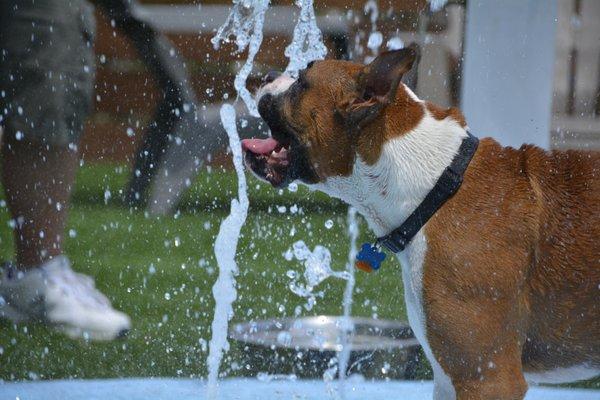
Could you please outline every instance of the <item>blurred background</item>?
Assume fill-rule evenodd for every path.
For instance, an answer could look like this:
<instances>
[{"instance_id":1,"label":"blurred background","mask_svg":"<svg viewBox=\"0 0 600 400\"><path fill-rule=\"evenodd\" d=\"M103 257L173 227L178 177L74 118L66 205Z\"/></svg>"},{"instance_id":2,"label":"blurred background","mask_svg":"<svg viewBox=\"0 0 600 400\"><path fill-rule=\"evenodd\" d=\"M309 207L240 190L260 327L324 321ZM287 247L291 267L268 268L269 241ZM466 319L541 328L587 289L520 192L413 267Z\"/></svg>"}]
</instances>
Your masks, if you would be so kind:
<instances>
[{"instance_id":1,"label":"blurred background","mask_svg":"<svg viewBox=\"0 0 600 400\"><path fill-rule=\"evenodd\" d=\"M553 62L552 121L549 136L552 147L599 146L600 84L600 25L597 21L600 15L600 4L592 0L559 0L558 4L556 36L553 42L556 53ZM97 98L94 116L89 120L82 150L86 161L130 161L142 132L138 128L133 136L127 136L127 127L143 126L154 110L157 93L153 77L146 69L131 44L123 34L111 27L110 20L99 11L96 42L97 64ZM134 9L141 18L167 34L177 51L185 58L193 87L200 102L208 106L222 101L225 94L233 95L233 77L245 55L233 55L234 45L214 50L210 41L219 25L224 21L229 9L229 1L174 1L142 0ZM464 1L451 1L443 10L432 15L427 24L418 94L422 97L443 106L460 105L462 61L466 9ZM370 54L367 42L371 28L370 15L363 10L364 1L315 1L319 24L332 57L348 57L361 60ZM287 63L282 51L289 42L297 11L290 2L274 1L270 13L277 14L277 23L267 23L265 38L249 85L255 84L270 69L284 69ZM383 34L383 49L387 40L398 37L405 43L419 40L419 17L427 5L427 1L399 0L395 1L379 1L379 13L375 28Z\"/></svg>"},{"instance_id":2,"label":"blurred background","mask_svg":"<svg viewBox=\"0 0 600 400\"><path fill-rule=\"evenodd\" d=\"M217 275L212 246L220 222L226 215L237 186L217 112L219 105L234 98L233 78L247 55L235 53L233 43L215 50L210 40L228 15L230 1L174 1L144 0L132 4L133 15L166 35L185 67L198 106L191 132L183 141L171 136L159 146L164 158L143 173L149 178L146 197L132 201L126 193L137 176L133 166L162 95L155 77L130 40L101 9L96 9L97 29L94 41L97 68L94 110L87 121L81 147L81 160L69 218L67 250L75 269L95 276L99 288L133 318L134 327L127 341L100 344L72 341L35 324L16 325L0 321L0 380L142 376L206 376L205 362L213 307L211 288ZM600 148L600 2L593 0L562 0L543 2L513 2L504 14L482 1L450 1L441 10L433 11L425 0L403 0L374 2L331 0L315 0L315 10L330 57L366 61L378 50L418 42L422 46L417 95L442 106L463 106L471 129L479 136L494 135L507 144L533 142L548 148ZM298 192L276 191L250 179L250 214L242 233L238 256L240 270L234 322L285 316L341 314L344 281L330 279L320 284L314 308L289 290L291 271L302 272L302 265L283 256L295 241L303 239L311 249L318 243L331 249L334 270L344 270L348 251L346 207L338 202L299 187ZM398 264L391 260L379 274L358 274L353 315L398 320L406 319ZM247 86L256 88L266 71L286 69L285 53L299 10L289 1L273 1L266 18L265 37ZM223 374L230 376L271 372L303 374L286 360L295 354L262 354L234 342L223 364ZM520 117L535 121L535 133L511 137L478 120L496 101L507 103L506 96L496 99L491 91L496 85L510 92L515 80L514 101L525 116L497 108L500 119L518 121ZM0 258L11 259L13 251L9 217L3 199L0 203ZM504 32L523 39L514 43L515 55L495 49L493 42ZM240 134L248 136L265 129L249 118L240 122ZM511 66L532 72L539 81L506 72ZM412 370L413 377L431 377L425 361ZM541 108L527 106L531 92L542 97ZM368 240L370 235L362 222L361 239ZM491 54L490 58L469 58L469 54ZM379 367L378 378L391 372ZM519 13L525 3L531 15ZM481 87L481 70L485 75L485 88ZM272 360L284 360L275 367Z\"/></svg>"}]
</instances>

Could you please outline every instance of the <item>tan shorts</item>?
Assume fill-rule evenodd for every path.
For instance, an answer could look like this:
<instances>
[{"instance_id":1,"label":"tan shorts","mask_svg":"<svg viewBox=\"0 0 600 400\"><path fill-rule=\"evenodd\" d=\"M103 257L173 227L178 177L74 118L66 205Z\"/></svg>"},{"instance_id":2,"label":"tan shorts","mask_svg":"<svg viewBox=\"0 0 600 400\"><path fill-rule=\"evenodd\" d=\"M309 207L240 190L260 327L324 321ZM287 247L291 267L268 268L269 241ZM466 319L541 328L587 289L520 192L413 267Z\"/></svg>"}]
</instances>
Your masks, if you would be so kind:
<instances>
[{"instance_id":1,"label":"tan shorts","mask_svg":"<svg viewBox=\"0 0 600 400\"><path fill-rule=\"evenodd\" d=\"M93 48L95 25L93 7L83 0L1 0L0 5L0 124L3 128L3 137L12 136L18 140L35 141L60 146L77 144L83 131L83 125L92 108L95 73L95 62Z\"/></svg>"}]
</instances>

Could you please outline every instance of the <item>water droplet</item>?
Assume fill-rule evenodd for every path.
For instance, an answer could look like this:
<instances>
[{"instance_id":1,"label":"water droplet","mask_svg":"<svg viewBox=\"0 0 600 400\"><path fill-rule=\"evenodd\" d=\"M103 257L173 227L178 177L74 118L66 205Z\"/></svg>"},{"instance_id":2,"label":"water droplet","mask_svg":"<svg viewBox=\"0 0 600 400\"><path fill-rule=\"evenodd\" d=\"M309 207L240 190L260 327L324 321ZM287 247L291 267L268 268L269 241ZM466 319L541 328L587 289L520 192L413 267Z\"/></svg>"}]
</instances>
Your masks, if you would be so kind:
<instances>
[{"instance_id":1,"label":"water droplet","mask_svg":"<svg viewBox=\"0 0 600 400\"><path fill-rule=\"evenodd\" d=\"M383 36L380 32L376 31L371 33L368 39L367 47L373 51L374 52L378 51L377 50L381 45L383 40Z\"/></svg>"},{"instance_id":2,"label":"water droplet","mask_svg":"<svg viewBox=\"0 0 600 400\"><path fill-rule=\"evenodd\" d=\"M403 48L404 47L404 43L400 37L396 36L389 39L386 45L387 49L390 50L398 50Z\"/></svg>"},{"instance_id":3,"label":"water droplet","mask_svg":"<svg viewBox=\"0 0 600 400\"><path fill-rule=\"evenodd\" d=\"M280 345L285 346L289 346L291 343L292 339L292 335L287 331L281 331L277 336L277 341Z\"/></svg>"}]
</instances>

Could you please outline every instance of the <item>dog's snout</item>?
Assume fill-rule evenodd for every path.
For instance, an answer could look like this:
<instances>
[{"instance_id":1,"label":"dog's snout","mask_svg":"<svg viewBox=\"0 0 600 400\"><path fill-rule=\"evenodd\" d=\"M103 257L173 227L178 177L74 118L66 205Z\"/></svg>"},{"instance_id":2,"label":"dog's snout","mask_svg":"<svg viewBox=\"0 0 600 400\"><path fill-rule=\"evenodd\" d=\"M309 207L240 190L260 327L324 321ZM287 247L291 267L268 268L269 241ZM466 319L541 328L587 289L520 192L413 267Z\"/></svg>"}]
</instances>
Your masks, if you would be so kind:
<instances>
[{"instance_id":1,"label":"dog's snout","mask_svg":"<svg viewBox=\"0 0 600 400\"><path fill-rule=\"evenodd\" d=\"M272 82L280 76L281 76L281 73L277 71L269 71L263 78L262 80L264 84L267 84Z\"/></svg>"}]
</instances>

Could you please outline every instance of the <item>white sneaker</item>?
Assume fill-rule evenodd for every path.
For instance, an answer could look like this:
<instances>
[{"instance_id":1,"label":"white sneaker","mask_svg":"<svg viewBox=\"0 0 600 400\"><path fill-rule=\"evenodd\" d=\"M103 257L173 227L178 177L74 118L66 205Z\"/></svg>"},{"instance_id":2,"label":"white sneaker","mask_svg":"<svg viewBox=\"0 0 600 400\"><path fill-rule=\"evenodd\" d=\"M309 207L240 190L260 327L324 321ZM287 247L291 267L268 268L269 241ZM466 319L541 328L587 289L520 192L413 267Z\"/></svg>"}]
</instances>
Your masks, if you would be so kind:
<instances>
[{"instance_id":1,"label":"white sneaker","mask_svg":"<svg viewBox=\"0 0 600 400\"><path fill-rule=\"evenodd\" d=\"M4 317L16 322L35 320L49 324L72 338L83 338L93 340L110 340L125 336L131 327L131 322L127 315L112 308L109 300L95 288L94 281L91 277L74 272L67 257L59 256L48 261L38 268L25 271L17 271L8 265L0 273L0 317Z\"/></svg>"}]
</instances>

